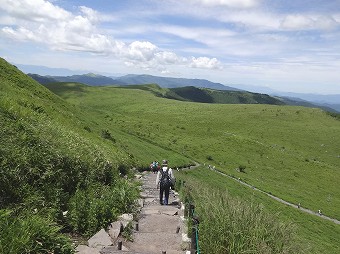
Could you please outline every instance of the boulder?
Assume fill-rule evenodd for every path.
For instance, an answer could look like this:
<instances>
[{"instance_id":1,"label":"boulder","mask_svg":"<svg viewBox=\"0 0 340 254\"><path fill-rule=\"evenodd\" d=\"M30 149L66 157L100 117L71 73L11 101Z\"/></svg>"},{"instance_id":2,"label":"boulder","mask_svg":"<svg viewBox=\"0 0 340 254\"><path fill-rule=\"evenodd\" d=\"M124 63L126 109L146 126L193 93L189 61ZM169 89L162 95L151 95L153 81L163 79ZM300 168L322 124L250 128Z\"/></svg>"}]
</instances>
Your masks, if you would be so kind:
<instances>
[{"instance_id":1,"label":"boulder","mask_svg":"<svg viewBox=\"0 0 340 254\"><path fill-rule=\"evenodd\" d=\"M144 201L141 197L140 199L137 199L137 202L138 206L142 208L144 205Z\"/></svg>"},{"instance_id":2,"label":"boulder","mask_svg":"<svg viewBox=\"0 0 340 254\"><path fill-rule=\"evenodd\" d=\"M88 243L89 247L93 248L102 249L103 247L112 245L112 241L110 237L106 232L104 229L102 229L98 232L88 240Z\"/></svg>"},{"instance_id":3,"label":"boulder","mask_svg":"<svg viewBox=\"0 0 340 254\"><path fill-rule=\"evenodd\" d=\"M124 229L128 224L128 223L133 221L133 215L131 214L123 214L119 216L118 219L122 224Z\"/></svg>"},{"instance_id":4,"label":"boulder","mask_svg":"<svg viewBox=\"0 0 340 254\"><path fill-rule=\"evenodd\" d=\"M121 221L118 221L114 222L109 225L108 232L113 241L115 241L118 237L120 233L123 226Z\"/></svg>"}]
</instances>

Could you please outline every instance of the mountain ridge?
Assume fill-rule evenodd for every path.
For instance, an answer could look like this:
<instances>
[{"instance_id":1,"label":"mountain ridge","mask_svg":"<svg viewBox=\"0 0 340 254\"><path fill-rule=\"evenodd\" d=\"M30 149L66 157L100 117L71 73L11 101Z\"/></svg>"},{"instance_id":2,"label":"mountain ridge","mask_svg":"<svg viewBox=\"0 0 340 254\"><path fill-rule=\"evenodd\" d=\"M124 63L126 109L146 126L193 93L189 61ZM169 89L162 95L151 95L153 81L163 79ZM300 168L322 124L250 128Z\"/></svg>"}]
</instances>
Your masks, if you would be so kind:
<instances>
[{"instance_id":1,"label":"mountain ridge","mask_svg":"<svg viewBox=\"0 0 340 254\"><path fill-rule=\"evenodd\" d=\"M243 90L242 88L250 88L251 86L234 85L241 87L237 88L210 81L205 79L190 79L184 78L164 77L142 74L141 75L135 74L129 74L119 77L109 77L102 75L91 73L81 75L61 76L44 76L29 73L28 75L37 81L42 84L46 84L50 82L77 82L93 86L105 86L109 85L128 86L140 84L157 84L164 88L177 88L195 86L193 87L230 91L249 92L263 94L267 94L273 97L279 97L285 103L289 105L299 105L309 107L316 107L321 108L327 111L336 112L340 112L340 95L324 95L280 92L264 87L253 87L248 90Z\"/></svg>"}]
</instances>

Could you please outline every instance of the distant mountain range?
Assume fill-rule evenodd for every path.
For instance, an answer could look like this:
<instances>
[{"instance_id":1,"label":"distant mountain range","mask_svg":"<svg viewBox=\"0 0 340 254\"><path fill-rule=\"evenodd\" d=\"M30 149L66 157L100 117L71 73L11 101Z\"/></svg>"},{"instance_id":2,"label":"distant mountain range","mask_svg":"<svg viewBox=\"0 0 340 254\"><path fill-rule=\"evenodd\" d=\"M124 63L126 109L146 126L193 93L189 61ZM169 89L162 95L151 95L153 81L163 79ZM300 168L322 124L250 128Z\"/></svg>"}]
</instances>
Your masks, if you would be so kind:
<instances>
[{"instance_id":1,"label":"distant mountain range","mask_svg":"<svg viewBox=\"0 0 340 254\"><path fill-rule=\"evenodd\" d=\"M95 74L91 73L81 75L63 76L41 76L37 74L33 74L29 73L28 75L39 82L43 84L54 82L77 82L93 86L118 85L125 85L148 84L157 84L164 88L174 88L179 87L192 86L208 88L220 90L241 91L241 90L236 88L223 85L223 84L211 82L211 81L203 79L187 79L183 78L161 77L149 75L135 75L131 74L120 77L114 78L109 77Z\"/></svg>"},{"instance_id":2,"label":"distant mountain range","mask_svg":"<svg viewBox=\"0 0 340 254\"><path fill-rule=\"evenodd\" d=\"M239 88L228 86L203 79L189 79L183 78L163 77L148 75L137 75L131 74L118 77L111 77L90 73L81 75L61 76L44 76L29 73L28 75L37 81L42 84L46 84L54 82L76 82L86 84L92 86L101 86L112 85L125 86L145 84L157 84L164 88L174 88L191 87L204 88L224 91L247 92L246 89L239 89L242 88L251 88L249 92L254 92L260 94L268 94L286 104L291 105L311 107L318 107L330 112L340 112L340 95L324 95L295 93L289 93L276 91L263 87L258 87L258 91L254 86L234 85ZM193 92L193 88L187 89L187 90ZM180 88L179 92L185 92L186 90L182 90ZM197 94L193 96L197 98ZM186 96L185 99L189 99ZM242 103L242 100L238 103Z\"/></svg>"}]
</instances>

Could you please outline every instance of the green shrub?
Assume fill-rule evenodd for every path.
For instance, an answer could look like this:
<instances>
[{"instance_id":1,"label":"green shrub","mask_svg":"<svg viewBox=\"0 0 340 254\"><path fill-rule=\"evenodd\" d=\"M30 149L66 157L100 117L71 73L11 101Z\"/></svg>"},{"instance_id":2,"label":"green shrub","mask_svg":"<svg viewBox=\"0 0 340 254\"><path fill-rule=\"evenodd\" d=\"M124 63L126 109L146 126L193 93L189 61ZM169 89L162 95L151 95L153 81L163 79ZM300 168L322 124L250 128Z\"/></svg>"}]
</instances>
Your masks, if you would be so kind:
<instances>
[{"instance_id":1,"label":"green shrub","mask_svg":"<svg viewBox=\"0 0 340 254\"><path fill-rule=\"evenodd\" d=\"M246 166L242 165L238 165L240 166L238 168L240 172L245 173Z\"/></svg>"},{"instance_id":2,"label":"green shrub","mask_svg":"<svg viewBox=\"0 0 340 254\"><path fill-rule=\"evenodd\" d=\"M74 253L74 251L70 239L60 233L61 228L49 219L45 218L38 214L28 214L14 215L12 211L8 210L0 210L0 253L12 254L23 253L48 253L63 254Z\"/></svg>"},{"instance_id":3,"label":"green shrub","mask_svg":"<svg viewBox=\"0 0 340 254\"><path fill-rule=\"evenodd\" d=\"M133 231L133 226L131 221L129 222L128 223L126 227L124 227L122 234L122 235L124 238L125 239L129 241L133 241L133 235L132 237Z\"/></svg>"},{"instance_id":4,"label":"green shrub","mask_svg":"<svg viewBox=\"0 0 340 254\"><path fill-rule=\"evenodd\" d=\"M69 211L66 218L66 223L72 230L81 234L90 235L102 228L106 228L110 222L115 221L118 215L120 214L134 211L133 201L138 197L138 192L137 187L124 180L120 180L119 184L112 186L104 185L92 185L84 190L78 189L75 194L70 200L68 207Z\"/></svg>"},{"instance_id":5,"label":"green shrub","mask_svg":"<svg viewBox=\"0 0 340 254\"><path fill-rule=\"evenodd\" d=\"M104 129L106 130L102 130L101 137L102 135L102 138L110 140L115 143L116 141L112 136L110 132L108 131L110 130Z\"/></svg>"}]
</instances>

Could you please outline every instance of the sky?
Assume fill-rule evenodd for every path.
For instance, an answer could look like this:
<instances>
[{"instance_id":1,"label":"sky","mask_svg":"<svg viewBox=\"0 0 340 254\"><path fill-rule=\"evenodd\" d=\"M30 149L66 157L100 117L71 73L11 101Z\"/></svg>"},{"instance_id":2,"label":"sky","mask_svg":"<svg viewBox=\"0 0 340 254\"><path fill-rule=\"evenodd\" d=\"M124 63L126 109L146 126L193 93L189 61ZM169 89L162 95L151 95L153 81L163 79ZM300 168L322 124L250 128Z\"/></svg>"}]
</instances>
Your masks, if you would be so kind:
<instances>
[{"instance_id":1,"label":"sky","mask_svg":"<svg viewBox=\"0 0 340 254\"><path fill-rule=\"evenodd\" d=\"M0 56L13 64L37 65L53 68L64 68L79 71L110 75L137 74L187 78L201 78L227 85L238 84L267 87L271 89L288 92L331 94L340 94L340 0L121 0L0 0Z\"/></svg>"}]
</instances>

